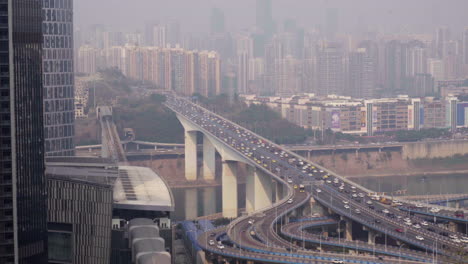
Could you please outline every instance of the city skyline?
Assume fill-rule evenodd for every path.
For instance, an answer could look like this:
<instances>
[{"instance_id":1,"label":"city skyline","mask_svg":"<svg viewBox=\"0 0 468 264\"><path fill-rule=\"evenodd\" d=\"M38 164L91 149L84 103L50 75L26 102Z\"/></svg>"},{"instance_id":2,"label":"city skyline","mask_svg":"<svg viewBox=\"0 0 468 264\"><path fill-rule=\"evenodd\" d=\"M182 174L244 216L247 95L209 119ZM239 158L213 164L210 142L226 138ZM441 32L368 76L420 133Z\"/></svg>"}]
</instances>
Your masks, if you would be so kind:
<instances>
[{"instance_id":1,"label":"city skyline","mask_svg":"<svg viewBox=\"0 0 468 264\"><path fill-rule=\"evenodd\" d=\"M453 0L445 2L435 0L393 1L375 1L369 0L347 1L319 1L295 0L291 1L273 1L273 18L279 23L287 19L296 19L299 25L308 28L318 25L325 25L327 8L338 8L339 30L343 32L354 32L357 28L382 29L386 33L403 33L407 32L430 33L434 27L445 25L457 32L461 32L466 25L463 23L464 12L468 7L468 2L461 0ZM175 1L160 1L140 0L138 5L121 0L104 0L97 2L89 0L84 0L75 2L77 27L82 29L93 24L103 24L129 31L141 30L145 21L156 20L162 21L175 20L181 21L183 32L209 33L209 19L212 8L217 7L225 13L226 27L227 31L235 31L255 25L255 1L243 0L234 2L225 0L221 1L206 0L194 1L179 0ZM102 11L109 7L112 1L113 12L103 15ZM122 21L122 17L129 18Z\"/></svg>"}]
</instances>

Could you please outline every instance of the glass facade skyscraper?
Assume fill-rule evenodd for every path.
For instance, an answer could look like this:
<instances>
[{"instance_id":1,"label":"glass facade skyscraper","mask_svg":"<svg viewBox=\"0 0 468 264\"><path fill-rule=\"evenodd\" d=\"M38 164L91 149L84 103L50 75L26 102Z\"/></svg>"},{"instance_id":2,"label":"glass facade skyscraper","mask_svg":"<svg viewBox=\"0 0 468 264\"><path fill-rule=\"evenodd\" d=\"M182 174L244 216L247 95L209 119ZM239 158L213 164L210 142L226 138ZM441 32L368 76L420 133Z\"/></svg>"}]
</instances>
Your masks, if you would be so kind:
<instances>
[{"instance_id":1,"label":"glass facade skyscraper","mask_svg":"<svg viewBox=\"0 0 468 264\"><path fill-rule=\"evenodd\" d=\"M0 0L0 232L0 263L4 264L15 263L27 264L32 263L47 263L47 203L46 182L44 174L44 159L42 61L42 0Z\"/></svg>"},{"instance_id":2,"label":"glass facade skyscraper","mask_svg":"<svg viewBox=\"0 0 468 264\"><path fill-rule=\"evenodd\" d=\"M44 42L43 45L44 50L43 54L44 86L44 115L45 137L45 150L47 156L74 156L74 79L73 58L74 54L73 49L73 0L43 0L43 14L44 18L43 25Z\"/></svg>"}]
</instances>

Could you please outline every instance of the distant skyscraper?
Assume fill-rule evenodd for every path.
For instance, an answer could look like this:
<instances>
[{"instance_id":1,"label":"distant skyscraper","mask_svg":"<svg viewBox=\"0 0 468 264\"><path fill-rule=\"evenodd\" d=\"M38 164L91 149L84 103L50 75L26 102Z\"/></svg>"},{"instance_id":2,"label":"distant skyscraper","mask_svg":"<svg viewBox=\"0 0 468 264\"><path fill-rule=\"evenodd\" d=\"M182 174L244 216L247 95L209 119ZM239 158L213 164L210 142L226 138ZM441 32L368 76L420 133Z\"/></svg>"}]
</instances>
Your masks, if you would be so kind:
<instances>
[{"instance_id":1,"label":"distant skyscraper","mask_svg":"<svg viewBox=\"0 0 468 264\"><path fill-rule=\"evenodd\" d=\"M223 34L225 31L225 18L224 13L221 9L217 8L213 8L211 13L210 22L210 31L212 35L221 34Z\"/></svg>"},{"instance_id":2,"label":"distant skyscraper","mask_svg":"<svg viewBox=\"0 0 468 264\"><path fill-rule=\"evenodd\" d=\"M385 83L386 95L394 95L398 93L402 89L404 81L405 71L404 63L405 61L406 46L398 40L393 40L385 44Z\"/></svg>"},{"instance_id":3,"label":"distant skyscraper","mask_svg":"<svg viewBox=\"0 0 468 264\"><path fill-rule=\"evenodd\" d=\"M463 63L466 65L468 65L468 28L465 28L465 29L463 33L462 47L463 55Z\"/></svg>"},{"instance_id":4,"label":"distant skyscraper","mask_svg":"<svg viewBox=\"0 0 468 264\"><path fill-rule=\"evenodd\" d=\"M87 45L80 47L78 51L77 66L77 72L82 73L91 74L96 73L97 69L97 58L98 52L94 47Z\"/></svg>"},{"instance_id":5,"label":"distant skyscraper","mask_svg":"<svg viewBox=\"0 0 468 264\"><path fill-rule=\"evenodd\" d=\"M3 1L0 23L3 32L0 65L2 72L0 76L0 134L0 185L2 189L0 197L0 263L47 264L47 197L44 158L43 96L42 45L43 41L42 32L43 13L41 0L15 0L13 1ZM51 18L51 13L45 13L44 17ZM57 45L55 39L50 45ZM49 2L45 1L45 8Z\"/></svg>"},{"instance_id":6,"label":"distant skyscraper","mask_svg":"<svg viewBox=\"0 0 468 264\"><path fill-rule=\"evenodd\" d=\"M271 36L273 34L274 30L274 23L272 13L272 1L270 0L256 0L256 24L259 29L263 30L263 31L267 36Z\"/></svg>"},{"instance_id":7,"label":"distant skyscraper","mask_svg":"<svg viewBox=\"0 0 468 264\"><path fill-rule=\"evenodd\" d=\"M180 39L181 35L180 29L180 25L179 21L173 20L169 22L167 26L167 42L173 46L177 45L178 44L182 44Z\"/></svg>"},{"instance_id":8,"label":"distant skyscraper","mask_svg":"<svg viewBox=\"0 0 468 264\"><path fill-rule=\"evenodd\" d=\"M350 78L349 79L349 88L350 90L348 94L355 98L359 98L370 99L375 98L376 92L376 83L375 76L376 78L374 61L369 52L364 48L360 48L355 52L350 54L349 69Z\"/></svg>"},{"instance_id":9,"label":"distant skyscraper","mask_svg":"<svg viewBox=\"0 0 468 264\"><path fill-rule=\"evenodd\" d=\"M339 23L338 19L339 13L337 8L328 8L326 11L326 24L325 28L327 37L330 38L334 38L336 35L338 31L338 23Z\"/></svg>"},{"instance_id":10,"label":"distant skyscraper","mask_svg":"<svg viewBox=\"0 0 468 264\"><path fill-rule=\"evenodd\" d=\"M153 28L153 46L162 47L166 47L167 43L167 27L164 25L155 25Z\"/></svg>"},{"instance_id":11,"label":"distant skyscraper","mask_svg":"<svg viewBox=\"0 0 468 264\"><path fill-rule=\"evenodd\" d=\"M237 68L237 78L238 76L237 85L237 91L242 94L243 94L247 93L248 89L248 83L249 63L249 57L247 52L245 51L239 51L237 57L238 58L237 63L238 67Z\"/></svg>"},{"instance_id":12,"label":"distant skyscraper","mask_svg":"<svg viewBox=\"0 0 468 264\"><path fill-rule=\"evenodd\" d=\"M318 54L317 62L318 80L317 94L320 95L332 95L330 94L343 95L344 93L344 76L345 72L344 65L344 58L343 53L341 49L337 44L333 43L332 45L328 44L328 46L323 48Z\"/></svg>"},{"instance_id":13,"label":"distant skyscraper","mask_svg":"<svg viewBox=\"0 0 468 264\"><path fill-rule=\"evenodd\" d=\"M436 59L428 59L428 64L427 62L428 68L428 73L431 74L434 79L434 87L433 91L436 95L439 91L438 90L438 81L444 80L445 73L444 68L444 63L442 60Z\"/></svg>"},{"instance_id":14,"label":"distant skyscraper","mask_svg":"<svg viewBox=\"0 0 468 264\"><path fill-rule=\"evenodd\" d=\"M67 15L62 16L62 19L56 19L51 15L45 15L43 24L44 44L43 42L44 52L43 60L44 72L44 117L45 139L45 147L46 155L51 156L70 156L74 155L74 80L73 57L74 53L73 42L73 0L68 0L59 5L58 2L51 1L47 6L47 1L45 1L44 8L44 14L51 14L55 12L59 12ZM62 30L54 30L58 28L62 28Z\"/></svg>"},{"instance_id":15,"label":"distant skyscraper","mask_svg":"<svg viewBox=\"0 0 468 264\"><path fill-rule=\"evenodd\" d=\"M441 27L436 29L435 41L434 45L435 49L435 54L436 58L443 59L447 54L447 48L446 44L449 40L450 34L449 29L445 27Z\"/></svg>"}]
</instances>

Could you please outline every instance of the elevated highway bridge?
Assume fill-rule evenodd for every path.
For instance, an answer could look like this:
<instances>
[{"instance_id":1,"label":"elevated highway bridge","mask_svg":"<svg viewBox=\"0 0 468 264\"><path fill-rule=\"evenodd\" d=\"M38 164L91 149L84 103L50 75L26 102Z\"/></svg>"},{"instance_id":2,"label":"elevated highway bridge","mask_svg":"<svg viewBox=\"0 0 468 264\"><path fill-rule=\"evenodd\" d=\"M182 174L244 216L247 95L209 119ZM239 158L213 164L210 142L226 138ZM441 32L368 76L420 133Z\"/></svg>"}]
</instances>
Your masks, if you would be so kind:
<instances>
[{"instance_id":1,"label":"elevated highway bridge","mask_svg":"<svg viewBox=\"0 0 468 264\"><path fill-rule=\"evenodd\" d=\"M203 245L203 241L211 240L207 233L199 238L200 245L207 253L222 257L271 263L397 263L416 263L433 262L438 258L443 263L457 262L462 257L454 253L467 246L459 240L450 238L456 236L462 238L464 234L447 229L418 216L423 211L434 210L433 214L440 218L463 224L468 221L465 217L466 212L448 208L403 200L394 200L390 197L375 197L371 191L297 155L292 152L205 109L181 97L169 96L165 105L175 112L185 130L185 157L186 179L195 181L198 177L196 169L197 159L196 151L197 133L203 134L203 178L214 177L214 158L216 150L223 159L222 178L222 205L224 217L237 218L237 186L236 169L237 163L247 164L250 171L247 176L246 193L246 208L248 215L238 218L218 234L225 233L229 242L221 248L217 243ZM374 243L374 237L384 234L398 242L419 250L417 261L411 256L399 252L398 257L387 256L384 262L367 256L337 254L332 252L322 252L320 256L315 250L305 250L283 236L276 226L287 224L289 215L299 213L303 207L310 204L311 198L326 207L331 212L340 216L347 226L346 239L351 241L353 237L351 226L355 223L364 226L368 233L370 243ZM340 246L347 247L347 243L338 241ZM302 187L305 182L309 182L314 179L312 184ZM417 207L421 212L417 210L406 211ZM326 260L320 257L326 255Z\"/></svg>"}]
</instances>

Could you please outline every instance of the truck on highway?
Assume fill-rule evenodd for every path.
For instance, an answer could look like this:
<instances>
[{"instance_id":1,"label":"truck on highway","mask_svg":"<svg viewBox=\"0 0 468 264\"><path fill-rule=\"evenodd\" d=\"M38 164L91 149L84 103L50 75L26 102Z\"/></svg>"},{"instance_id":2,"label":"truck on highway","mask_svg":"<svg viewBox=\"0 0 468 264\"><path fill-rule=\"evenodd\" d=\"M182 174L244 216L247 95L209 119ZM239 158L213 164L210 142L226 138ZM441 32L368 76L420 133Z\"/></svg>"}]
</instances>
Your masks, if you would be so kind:
<instances>
[{"instance_id":1,"label":"truck on highway","mask_svg":"<svg viewBox=\"0 0 468 264\"><path fill-rule=\"evenodd\" d=\"M392 204L392 200L385 198L386 197L381 197L379 201L381 203L386 205L390 205Z\"/></svg>"}]
</instances>

